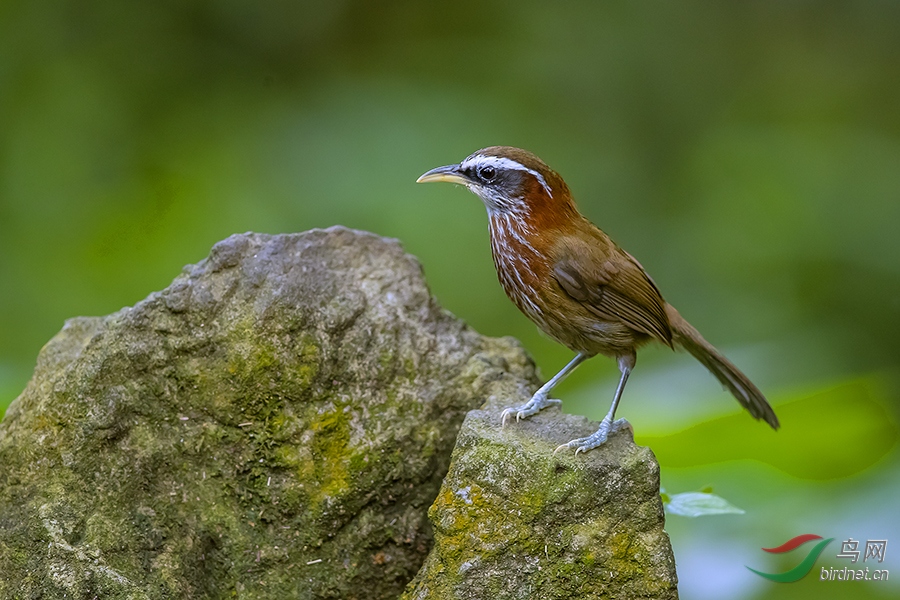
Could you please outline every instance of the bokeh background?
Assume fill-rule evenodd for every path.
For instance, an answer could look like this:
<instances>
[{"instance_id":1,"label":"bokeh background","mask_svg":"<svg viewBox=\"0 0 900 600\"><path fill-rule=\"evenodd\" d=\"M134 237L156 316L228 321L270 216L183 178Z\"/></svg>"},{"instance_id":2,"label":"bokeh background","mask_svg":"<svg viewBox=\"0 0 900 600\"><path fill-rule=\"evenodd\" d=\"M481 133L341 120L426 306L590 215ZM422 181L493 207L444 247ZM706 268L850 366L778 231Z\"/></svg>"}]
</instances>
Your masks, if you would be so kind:
<instances>
[{"instance_id":1,"label":"bokeh background","mask_svg":"<svg viewBox=\"0 0 900 600\"><path fill-rule=\"evenodd\" d=\"M40 347L73 315L106 315L168 285L184 264L201 260L215 242L237 231L290 232L341 224L399 238L422 262L434 293L443 305L486 335L519 337L548 377L572 357L543 336L507 301L494 278L483 208L477 198L453 186L415 186L415 177L431 167L458 161L482 146L507 143L531 149L564 175L584 212L641 261L670 301L770 394L783 423L777 434L749 418L696 362L662 348L643 351L620 410L661 460L663 485L670 494L708 486L747 513L694 519L668 517L684 598L896 598L900 587L900 453L897 446L900 397L900 5L894 2L621 2L459 1L451 4L408 1L126 2L0 2L0 407L23 390ZM618 374L612 361L597 357L558 389L566 410L599 418L605 413ZM889 582L820 582L819 567L855 566L835 556L847 539L888 539L885 563L864 565L894 570ZM835 538L806 580L778 585L751 574L744 565L775 573L797 565L810 545L779 558L760 551L804 532Z\"/></svg>"}]
</instances>

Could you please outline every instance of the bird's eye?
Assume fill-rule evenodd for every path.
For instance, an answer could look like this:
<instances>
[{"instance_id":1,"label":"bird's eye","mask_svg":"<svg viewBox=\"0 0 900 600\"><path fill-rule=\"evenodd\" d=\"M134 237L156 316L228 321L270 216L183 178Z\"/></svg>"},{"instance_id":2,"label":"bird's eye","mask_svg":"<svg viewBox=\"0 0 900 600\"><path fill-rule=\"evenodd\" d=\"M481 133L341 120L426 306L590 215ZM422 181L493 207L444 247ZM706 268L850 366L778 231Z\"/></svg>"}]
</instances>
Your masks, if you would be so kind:
<instances>
[{"instance_id":1,"label":"bird's eye","mask_svg":"<svg viewBox=\"0 0 900 600\"><path fill-rule=\"evenodd\" d=\"M485 166L480 170L479 174L480 178L486 182L493 180L496 175L496 169L491 166Z\"/></svg>"}]
</instances>

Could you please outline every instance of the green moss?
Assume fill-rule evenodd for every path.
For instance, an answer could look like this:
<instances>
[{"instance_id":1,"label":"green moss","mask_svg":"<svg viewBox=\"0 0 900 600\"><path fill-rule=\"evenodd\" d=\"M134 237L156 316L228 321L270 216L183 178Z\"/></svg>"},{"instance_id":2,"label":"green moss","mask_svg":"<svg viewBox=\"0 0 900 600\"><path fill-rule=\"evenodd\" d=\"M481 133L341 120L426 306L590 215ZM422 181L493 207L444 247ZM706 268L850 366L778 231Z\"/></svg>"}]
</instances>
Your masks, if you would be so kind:
<instances>
[{"instance_id":1,"label":"green moss","mask_svg":"<svg viewBox=\"0 0 900 600\"><path fill-rule=\"evenodd\" d=\"M646 547L641 536L647 536L644 504L658 502L657 483L638 476L647 472L647 454L632 445L619 450L620 454L589 466L593 457L556 456L548 439L529 434L534 428L497 429L498 412L470 413L462 430L451 468L428 515L435 526L436 545L424 568L402 598L411 600L428 589L429 597L456 598L489 595L499 598L534 597L553 599L615 597L644 597L673 598L676 594L674 569L660 579L650 573L665 572L669 562L649 568L650 562L672 557L659 517L655 527L658 548Z\"/></svg>"},{"instance_id":2,"label":"green moss","mask_svg":"<svg viewBox=\"0 0 900 600\"><path fill-rule=\"evenodd\" d=\"M344 409L344 405L338 404L333 409L315 416L310 422L310 428L314 435L311 447L314 460L316 481L318 485L312 498L313 503L317 505L345 494L350 488L350 478L348 449L349 439L349 422L347 413Z\"/></svg>"},{"instance_id":3,"label":"green moss","mask_svg":"<svg viewBox=\"0 0 900 600\"><path fill-rule=\"evenodd\" d=\"M389 370L393 366L395 359L395 353L393 349L387 346L380 348L378 361L382 369Z\"/></svg>"},{"instance_id":4,"label":"green moss","mask_svg":"<svg viewBox=\"0 0 900 600\"><path fill-rule=\"evenodd\" d=\"M298 355L299 363L294 371L294 376L297 380L296 383L303 387L309 386L318 374L319 366L321 358L319 346L314 338L308 335L303 335L299 341L299 350Z\"/></svg>"},{"instance_id":5,"label":"green moss","mask_svg":"<svg viewBox=\"0 0 900 600\"><path fill-rule=\"evenodd\" d=\"M405 375L408 379L414 379L417 375L416 368L416 364L412 357L406 357L403 362L404 367Z\"/></svg>"}]
</instances>

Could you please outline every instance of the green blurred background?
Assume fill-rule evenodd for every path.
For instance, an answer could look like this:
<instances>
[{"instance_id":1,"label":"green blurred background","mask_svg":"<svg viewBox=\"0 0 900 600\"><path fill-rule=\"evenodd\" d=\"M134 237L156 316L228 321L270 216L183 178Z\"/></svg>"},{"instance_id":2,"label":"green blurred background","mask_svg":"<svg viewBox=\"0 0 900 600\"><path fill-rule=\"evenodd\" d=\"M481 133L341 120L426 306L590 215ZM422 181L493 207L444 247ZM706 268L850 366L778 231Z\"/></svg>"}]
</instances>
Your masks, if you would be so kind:
<instances>
[{"instance_id":1,"label":"green blurred background","mask_svg":"<svg viewBox=\"0 0 900 600\"><path fill-rule=\"evenodd\" d=\"M535 151L566 178L584 212L643 263L670 301L770 394L784 426L777 434L751 420L691 358L661 349L644 350L619 412L661 459L663 484L671 494L710 486L747 514L693 519L668 517L684 598L895 598L900 590L900 453L897 446L900 400L900 6L895 2L491 2L234 2L33 2L6 0L0 4L0 402L3 408L25 387L39 349L70 316L108 314L168 285L184 264L201 260L215 242L237 231L290 232L341 224L399 238L421 261L439 301L484 334L521 338L548 377L572 356L542 336L504 297L492 269L484 210L477 198L453 186L415 186L415 177L433 166L456 162L482 146L508 143ZM835 538L816 566L854 566L836 557L842 539L889 539L884 567L894 569L892 582L819 582L817 569L799 584L771 584L743 568L782 572L800 562L809 545L780 558L761 552L803 532ZM566 410L600 418L606 411L618 373L612 361L598 357L558 389Z\"/></svg>"}]
</instances>

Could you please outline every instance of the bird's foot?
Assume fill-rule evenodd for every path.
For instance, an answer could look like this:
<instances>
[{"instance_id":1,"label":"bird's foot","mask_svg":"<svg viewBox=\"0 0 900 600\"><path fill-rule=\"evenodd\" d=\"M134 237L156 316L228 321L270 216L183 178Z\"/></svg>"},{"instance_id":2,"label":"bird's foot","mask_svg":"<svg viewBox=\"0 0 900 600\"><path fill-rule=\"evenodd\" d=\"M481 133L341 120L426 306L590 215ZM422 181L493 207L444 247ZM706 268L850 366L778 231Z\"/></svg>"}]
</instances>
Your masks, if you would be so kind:
<instances>
[{"instance_id":1,"label":"bird's foot","mask_svg":"<svg viewBox=\"0 0 900 600\"><path fill-rule=\"evenodd\" d=\"M586 452L601 445L607 441L609 435L623 428L631 429L630 423L624 419L619 419L612 422L604 418L598 430L589 436L582 438L578 438L557 447L554 454L565 448L576 448L575 455L581 452Z\"/></svg>"},{"instance_id":2,"label":"bird's foot","mask_svg":"<svg viewBox=\"0 0 900 600\"><path fill-rule=\"evenodd\" d=\"M505 409L501 416L501 425L505 426L508 418L514 413L516 417L516 421L530 416L551 405L557 404L561 404L561 400L548 398L546 394L542 394L539 392L534 394L528 402L522 405Z\"/></svg>"}]
</instances>

